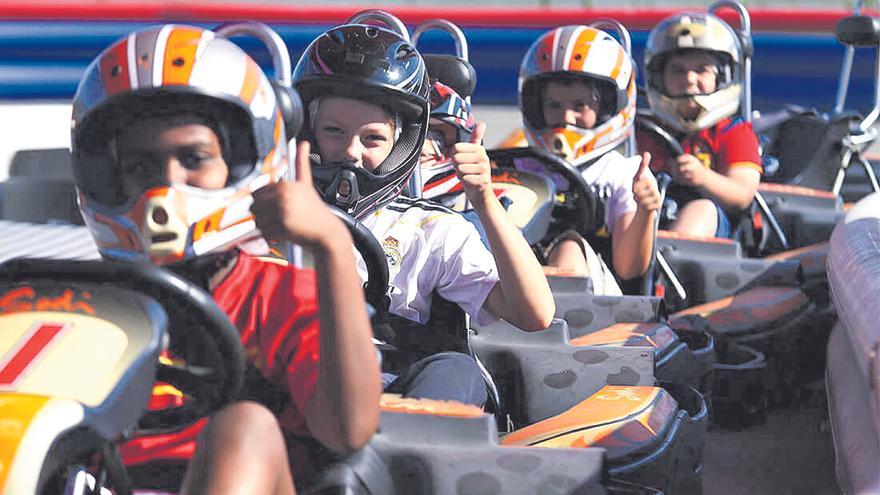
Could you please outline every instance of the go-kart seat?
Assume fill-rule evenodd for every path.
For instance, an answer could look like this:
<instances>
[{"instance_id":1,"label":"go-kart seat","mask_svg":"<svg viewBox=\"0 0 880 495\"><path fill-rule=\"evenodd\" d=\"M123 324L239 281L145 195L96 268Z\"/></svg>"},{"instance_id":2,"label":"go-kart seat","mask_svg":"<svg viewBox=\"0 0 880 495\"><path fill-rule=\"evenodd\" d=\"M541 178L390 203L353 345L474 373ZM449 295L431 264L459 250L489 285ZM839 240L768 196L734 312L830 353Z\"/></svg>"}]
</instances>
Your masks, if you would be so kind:
<instances>
[{"instance_id":1,"label":"go-kart seat","mask_svg":"<svg viewBox=\"0 0 880 495\"><path fill-rule=\"evenodd\" d=\"M53 176L30 177L26 176L13 176L0 184L0 219L21 222L48 223L56 223L82 225L83 221L77 203L75 188L72 178Z\"/></svg>"},{"instance_id":2,"label":"go-kart seat","mask_svg":"<svg viewBox=\"0 0 880 495\"><path fill-rule=\"evenodd\" d=\"M422 55L425 62L427 71L430 77L438 80L452 89L462 97L466 98L472 95L474 89L476 84L476 72L469 62L454 55L444 54L432 54L426 53Z\"/></svg>"},{"instance_id":3,"label":"go-kart seat","mask_svg":"<svg viewBox=\"0 0 880 495\"><path fill-rule=\"evenodd\" d=\"M786 110L792 116L770 131L770 143L764 148L764 156L774 157L778 162L777 170L769 169L765 181L790 184L830 191L837 175L844 151L841 142L853 132L853 126L860 122L861 116L851 113L842 114L831 118L823 117L815 111L794 107Z\"/></svg>"},{"instance_id":4,"label":"go-kart seat","mask_svg":"<svg viewBox=\"0 0 880 495\"><path fill-rule=\"evenodd\" d=\"M13 221L43 223L64 223L82 225L83 221L78 209L70 161L70 152L66 149L41 149L37 150L19 150L14 156L9 168L9 178L0 184L0 218Z\"/></svg>"},{"instance_id":5,"label":"go-kart seat","mask_svg":"<svg viewBox=\"0 0 880 495\"><path fill-rule=\"evenodd\" d=\"M53 149L42 149L20 150L15 153L9 167L9 175L13 177L49 177L72 178L71 154L69 148L55 148Z\"/></svg>"}]
</instances>

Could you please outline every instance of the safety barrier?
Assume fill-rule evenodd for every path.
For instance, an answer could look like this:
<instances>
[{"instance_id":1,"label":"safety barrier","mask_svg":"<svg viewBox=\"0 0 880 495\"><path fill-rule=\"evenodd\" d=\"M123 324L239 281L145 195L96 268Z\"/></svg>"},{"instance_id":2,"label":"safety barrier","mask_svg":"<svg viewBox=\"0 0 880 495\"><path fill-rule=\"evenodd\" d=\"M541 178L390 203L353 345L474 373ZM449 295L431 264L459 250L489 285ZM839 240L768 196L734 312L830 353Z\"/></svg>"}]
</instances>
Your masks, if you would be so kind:
<instances>
[{"instance_id":1,"label":"safety barrier","mask_svg":"<svg viewBox=\"0 0 880 495\"><path fill-rule=\"evenodd\" d=\"M877 321L880 310L880 195L874 194L861 200L835 229L831 239L828 260L828 274L833 300L840 320L831 335L827 352L828 359L826 375L831 421L837 460L837 473L839 484L845 493L880 493L880 371L877 367L877 355L880 348L880 326Z\"/></svg>"}]
</instances>

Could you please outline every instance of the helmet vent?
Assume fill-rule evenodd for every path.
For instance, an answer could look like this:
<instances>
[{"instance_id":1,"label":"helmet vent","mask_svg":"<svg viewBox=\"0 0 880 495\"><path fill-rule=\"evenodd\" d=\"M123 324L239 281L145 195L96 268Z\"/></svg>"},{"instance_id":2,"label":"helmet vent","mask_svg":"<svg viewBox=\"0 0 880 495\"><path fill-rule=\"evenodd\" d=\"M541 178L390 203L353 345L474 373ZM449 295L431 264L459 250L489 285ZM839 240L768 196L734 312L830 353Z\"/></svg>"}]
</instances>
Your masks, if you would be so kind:
<instances>
[{"instance_id":1,"label":"helmet vent","mask_svg":"<svg viewBox=\"0 0 880 495\"><path fill-rule=\"evenodd\" d=\"M153 208L151 215L152 219L156 224L161 225L166 225L169 219L167 211L165 209L160 207Z\"/></svg>"},{"instance_id":2,"label":"helmet vent","mask_svg":"<svg viewBox=\"0 0 880 495\"><path fill-rule=\"evenodd\" d=\"M111 68L110 74L113 77L119 76L122 71L122 69L120 65L116 65Z\"/></svg>"},{"instance_id":3,"label":"helmet vent","mask_svg":"<svg viewBox=\"0 0 880 495\"><path fill-rule=\"evenodd\" d=\"M174 59L173 58L172 64L177 67L182 67L184 64L185 66L185 61L182 57L178 57Z\"/></svg>"}]
</instances>

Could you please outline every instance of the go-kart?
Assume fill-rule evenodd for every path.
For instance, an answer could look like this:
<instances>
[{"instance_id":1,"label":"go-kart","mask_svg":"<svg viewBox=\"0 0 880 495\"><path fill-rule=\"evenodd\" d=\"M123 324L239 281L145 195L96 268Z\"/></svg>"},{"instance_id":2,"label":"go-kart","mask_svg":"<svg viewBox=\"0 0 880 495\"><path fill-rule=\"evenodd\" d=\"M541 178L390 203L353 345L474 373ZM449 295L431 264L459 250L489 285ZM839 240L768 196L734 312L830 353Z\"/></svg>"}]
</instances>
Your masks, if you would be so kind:
<instances>
[{"instance_id":1,"label":"go-kart","mask_svg":"<svg viewBox=\"0 0 880 495\"><path fill-rule=\"evenodd\" d=\"M384 342L383 363L401 362L408 355L413 359L440 350L452 350L472 354L485 367L490 396L493 436L499 431L507 434L499 440L503 446L606 447L609 471L614 477L674 493L681 486L699 486L702 444L708 413L702 395L687 385L671 384L666 388L654 388L654 348L634 344L617 346L571 345L565 320L556 320L547 330L531 333L522 331L503 321L486 326L472 325L469 331L464 312L435 296L429 321L420 325L387 315L374 317L376 327L390 326L393 330L376 332L380 338L393 338ZM372 248L359 248L368 266L385 264L383 250L364 227L348 222L359 247L370 243ZM403 435L409 442L422 437L423 432ZM487 416L479 416L480 431L486 431ZM484 447L486 434L481 432L477 437Z\"/></svg>"},{"instance_id":2,"label":"go-kart","mask_svg":"<svg viewBox=\"0 0 880 495\"><path fill-rule=\"evenodd\" d=\"M2 483L7 493L104 493L103 486L117 493L130 493L131 485L117 448L117 442L139 431L180 424L208 414L237 397L246 364L237 331L207 293L170 273L152 266L94 261L73 261L17 259L0 266L0 327L4 328L2 381L3 419L14 426L14 435L5 441ZM171 384L193 399L173 412L145 412L155 379ZM168 349L187 360L187 366L159 364L159 354Z\"/></svg>"},{"instance_id":3,"label":"go-kart","mask_svg":"<svg viewBox=\"0 0 880 495\"><path fill-rule=\"evenodd\" d=\"M874 126L880 113L880 93L876 92L880 84L880 74L875 73L874 107L863 117L858 111L846 109L846 101L856 47L876 48L880 43L876 18L860 14L863 2L859 0L854 5L853 15L839 20L835 33L837 40L846 47L843 58L835 104L830 113L793 106L755 118L754 127L762 142L766 182L792 185L828 192L847 201L854 201L867 194L880 191L875 168L867 159L865 153L867 147L876 140L877 131Z\"/></svg>"}]
</instances>

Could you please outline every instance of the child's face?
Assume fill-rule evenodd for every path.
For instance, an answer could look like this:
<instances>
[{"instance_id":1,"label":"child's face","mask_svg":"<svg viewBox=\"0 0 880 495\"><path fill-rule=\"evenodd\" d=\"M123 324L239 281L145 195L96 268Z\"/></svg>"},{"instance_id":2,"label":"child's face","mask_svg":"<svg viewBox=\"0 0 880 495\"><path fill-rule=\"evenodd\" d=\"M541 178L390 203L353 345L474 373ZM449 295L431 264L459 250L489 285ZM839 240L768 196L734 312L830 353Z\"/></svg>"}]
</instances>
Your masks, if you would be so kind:
<instances>
[{"instance_id":1,"label":"child's face","mask_svg":"<svg viewBox=\"0 0 880 495\"><path fill-rule=\"evenodd\" d=\"M394 143L395 129L391 118L381 106L355 99L340 97L329 97L321 100L314 122L314 136L324 164L340 163L354 163L372 172L389 156Z\"/></svg>"},{"instance_id":2,"label":"child's face","mask_svg":"<svg viewBox=\"0 0 880 495\"><path fill-rule=\"evenodd\" d=\"M709 54L695 51L672 55L666 63L663 72L663 79L666 93L673 96L711 94L716 90L718 69L717 60ZM689 100L682 104L679 110L683 117L688 118L695 117L694 113L699 113L699 106L694 102Z\"/></svg>"},{"instance_id":3,"label":"child's face","mask_svg":"<svg viewBox=\"0 0 880 495\"><path fill-rule=\"evenodd\" d=\"M123 190L130 195L140 194L145 188L160 183L178 183L205 189L222 189L226 184L229 172L223 156L218 136L210 127L196 123L175 123L174 118L155 118L138 122L128 127L117 139L117 153Z\"/></svg>"},{"instance_id":4,"label":"child's face","mask_svg":"<svg viewBox=\"0 0 880 495\"><path fill-rule=\"evenodd\" d=\"M550 81L545 85L542 100L542 109L544 121L547 126L552 127L571 125L587 129L591 129L595 126L601 101L599 92L590 85L578 82L571 84Z\"/></svg>"}]
</instances>

